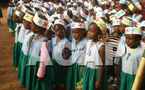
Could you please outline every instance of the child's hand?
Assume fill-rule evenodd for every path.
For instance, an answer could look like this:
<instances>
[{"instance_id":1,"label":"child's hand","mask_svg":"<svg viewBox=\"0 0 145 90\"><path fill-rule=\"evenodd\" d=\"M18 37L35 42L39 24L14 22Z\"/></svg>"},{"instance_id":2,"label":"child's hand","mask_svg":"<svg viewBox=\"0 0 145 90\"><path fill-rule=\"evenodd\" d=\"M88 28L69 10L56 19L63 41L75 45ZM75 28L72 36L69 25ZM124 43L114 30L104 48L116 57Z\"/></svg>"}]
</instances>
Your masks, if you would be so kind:
<instances>
[{"instance_id":1,"label":"child's hand","mask_svg":"<svg viewBox=\"0 0 145 90\"><path fill-rule=\"evenodd\" d=\"M96 90L101 90L101 82L100 81L96 81L95 86Z\"/></svg>"}]
</instances>

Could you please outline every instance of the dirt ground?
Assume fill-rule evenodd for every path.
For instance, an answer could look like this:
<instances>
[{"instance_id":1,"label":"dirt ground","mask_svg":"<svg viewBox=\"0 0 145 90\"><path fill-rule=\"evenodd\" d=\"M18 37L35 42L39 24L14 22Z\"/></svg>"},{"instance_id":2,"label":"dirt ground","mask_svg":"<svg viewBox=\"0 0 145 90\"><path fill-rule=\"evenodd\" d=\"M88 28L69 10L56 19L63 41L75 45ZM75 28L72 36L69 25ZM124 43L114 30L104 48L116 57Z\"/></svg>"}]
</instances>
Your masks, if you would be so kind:
<instances>
[{"instance_id":1,"label":"dirt ground","mask_svg":"<svg viewBox=\"0 0 145 90\"><path fill-rule=\"evenodd\" d=\"M17 73L15 68L13 68L12 63L12 50L14 38L11 33L8 32L7 21L7 7L3 7L3 15L4 13L2 20L1 19L0 30L0 90L24 90L19 83L17 77Z\"/></svg>"}]
</instances>

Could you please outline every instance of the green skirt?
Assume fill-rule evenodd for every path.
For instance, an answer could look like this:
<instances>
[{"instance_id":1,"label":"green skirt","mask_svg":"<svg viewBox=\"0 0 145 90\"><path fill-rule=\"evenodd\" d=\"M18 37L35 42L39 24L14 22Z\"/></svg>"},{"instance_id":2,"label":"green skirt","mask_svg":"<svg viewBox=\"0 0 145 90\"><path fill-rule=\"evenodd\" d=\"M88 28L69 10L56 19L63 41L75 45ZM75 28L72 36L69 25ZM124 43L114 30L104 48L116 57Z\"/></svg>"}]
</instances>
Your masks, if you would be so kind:
<instances>
[{"instance_id":1,"label":"green skirt","mask_svg":"<svg viewBox=\"0 0 145 90\"><path fill-rule=\"evenodd\" d=\"M20 59L18 67L18 78L20 81L23 87L24 86L25 88L26 84L26 66L28 59L28 55L23 55L25 54L21 51L20 55Z\"/></svg>"},{"instance_id":2,"label":"green skirt","mask_svg":"<svg viewBox=\"0 0 145 90\"><path fill-rule=\"evenodd\" d=\"M2 10L0 7L0 18L3 17Z\"/></svg>"},{"instance_id":3,"label":"green skirt","mask_svg":"<svg viewBox=\"0 0 145 90\"><path fill-rule=\"evenodd\" d=\"M132 88L133 83L135 78L135 75L131 75L123 72L121 72L121 79L120 90L131 90Z\"/></svg>"},{"instance_id":4,"label":"green skirt","mask_svg":"<svg viewBox=\"0 0 145 90\"><path fill-rule=\"evenodd\" d=\"M85 69L83 81L83 90L95 90L95 83L98 79L98 69L93 69L86 67Z\"/></svg>"},{"instance_id":5,"label":"green skirt","mask_svg":"<svg viewBox=\"0 0 145 90\"><path fill-rule=\"evenodd\" d=\"M67 79L67 90L75 90L79 88L82 88L82 81L84 70L84 66L82 65L74 64L70 67L69 67Z\"/></svg>"},{"instance_id":6,"label":"green skirt","mask_svg":"<svg viewBox=\"0 0 145 90\"><path fill-rule=\"evenodd\" d=\"M54 71L55 79L54 77L55 85L58 86L62 86L66 87L67 79L68 73L68 69L69 71L70 66L62 66L58 64L55 60L52 60L54 67Z\"/></svg>"},{"instance_id":7,"label":"green skirt","mask_svg":"<svg viewBox=\"0 0 145 90\"><path fill-rule=\"evenodd\" d=\"M32 65L26 65L26 86L27 90L34 90L33 86L34 88L33 84L35 80L34 80L36 76L35 74L36 72L36 68L37 70L36 66Z\"/></svg>"},{"instance_id":8,"label":"green skirt","mask_svg":"<svg viewBox=\"0 0 145 90\"><path fill-rule=\"evenodd\" d=\"M54 72L54 67L52 66L48 66L46 67L46 71L45 78L41 80L38 79L36 75L37 75L37 73L39 65L37 63L36 69L36 71L34 75L33 87L32 85L33 89L34 90L54 90L55 83L54 79L55 81L55 78L54 75L55 77Z\"/></svg>"},{"instance_id":9,"label":"green skirt","mask_svg":"<svg viewBox=\"0 0 145 90\"><path fill-rule=\"evenodd\" d=\"M13 51L13 64L16 68L18 66L19 62L21 49L22 47L22 43L18 42L14 44Z\"/></svg>"}]
</instances>

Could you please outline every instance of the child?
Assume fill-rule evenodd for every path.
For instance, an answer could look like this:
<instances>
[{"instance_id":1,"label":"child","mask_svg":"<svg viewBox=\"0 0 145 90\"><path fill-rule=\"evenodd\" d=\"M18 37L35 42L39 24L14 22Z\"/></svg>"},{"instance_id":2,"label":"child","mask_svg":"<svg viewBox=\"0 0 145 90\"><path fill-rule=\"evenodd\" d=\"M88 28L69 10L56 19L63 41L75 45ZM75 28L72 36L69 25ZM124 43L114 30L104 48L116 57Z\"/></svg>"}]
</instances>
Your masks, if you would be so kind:
<instances>
[{"instance_id":1,"label":"child","mask_svg":"<svg viewBox=\"0 0 145 90\"><path fill-rule=\"evenodd\" d=\"M139 28L135 27L127 27L125 30L125 34L126 42L124 46L125 47L119 48L118 47L117 56L120 57L122 60L121 59L122 65L121 79L120 90L131 90L133 84L137 69L138 69L138 65L139 65L141 58L143 54L144 49L145 48L141 47L140 41L141 43L141 30Z\"/></svg>"},{"instance_id":2,"label":"child","mask_svg":"<svg viewBox=\"0 0 145 90\"><path fill-rule=\"evenodd\" d=\"M100 42L99 39L99 38L102 34L101 30L100 29L95 23L91 23L89 27L88 33L87 34L88 40L86 48L88 49L86 49L85 60L85 70L83 80L83 90L103 90L100 88L102 88L101 84L103 81L104 70L104 66L103 66L105 62L105 48L104 43Z\"/></svg>"},{"instance_id":3,"label":"child","mask_svg":"<svg viewBox=\"0 0 145 90\"><path fill-rule=\"evenodd\" d=\"M63 56L63 51L65 48L69 49L70 47L70 42L66 39L65 34L65 24L63 20L59 19L57 19L54 24L54 26L53 31L55 32L55 36L56 37L52 38L52 56L55 72L55 78L56 90L61 88L65 89L63 88L66 88L66 84L67 66L71 65L71 63L70 58L69 58L71 54L70 53L67 57L66 54L67 54L66 52Z\"/></svg>"},{"instance_id":4,"label":"child","mask_svg":"<svg viewBox=\"0 0 145 90\"><path fill-rule=\"evenodd\" d=\"M43 12L37 12L34 17L33 20L32 28L31 28L33 33L35 34L33 38L32 37L32 42L30 44L30 49L28 55L29 56L28 59L27 64L25 68L26 68L26 88L29 90L33 90L31 89L35 88L35 81L36 77L35 73L37 70L36 64L40 61L40 51L43 41L47 39L44 37L44 33L45 33L48 22L46 17L41 13Z\"/></svg>"},{"instance_id":5,"label":"child","mask_svg":"<svg viewBox=\"0 0 145 90\"><path fill-rule=\"evenodd\" d=\"M19 48L17 47L18 43L18 38L19 32L22 26L22 20L25 13L24 13L20 11L22 10L16 9L13 16L14 23L15 21L17 25L15 31L15 42L13 48L13 64L16 68L18 64L17 60L18 62L17 58L18 60L17 53L17 52Z\"/></svg>"},{"instance_id":6,"label":"child","mask_svg":"<svg viewBox=\"0 0 145 90\"><path fill-rule=\"evenodd\" d=\"M35 79L36 81L34 90L54 90L54 82L55 78L54 78L55 76L54 71L54 67L53 65L51 55L52 57L52 47L51 42L52 42L51 40L52 36L52 32L49 26L46 32L45 33L45 37L48 38L44 41L43 42L41 47L40 56L40 61L38 71L36 72L37 74L37 79Z\"/></svg>"},{"instance_id":7,"label":"child","mask_svg":"<svg viewBox=\"0 0 145 90\"><path fill-rule=\"evenodd\" d=\"M83 75L84 61L84 57L86 49L86 45L87 41L85 37L86 36L85 25L84 23L80 22L72 22L71 26L72 32L72 45L71 49L72 53L72 60L71 60L73 64L70 68L68 74L67 89L68 90L74 90L82 88L82 79Z\"/></svg>"},{"instance_id":8,"label":"child","mask_svg":"<svg viewBox=\"0 0 145 90\"><path fill-rule=\"evenodd\" d=\"M27 32L25 34L23 39L24 39L20 53L20 55L18 65L18 77L23 87L24 85L24 88L26 84L25 79L25 75L26 77L25 72L25 68L28 58L29 48L30 50L29 46L31 42L31 38L33 37L34 33L32 32L31 31L32 20L34 15L33 12L26 12L24 17L23 20L23 24L27 30Z\"/></svg>"}]
</instances>

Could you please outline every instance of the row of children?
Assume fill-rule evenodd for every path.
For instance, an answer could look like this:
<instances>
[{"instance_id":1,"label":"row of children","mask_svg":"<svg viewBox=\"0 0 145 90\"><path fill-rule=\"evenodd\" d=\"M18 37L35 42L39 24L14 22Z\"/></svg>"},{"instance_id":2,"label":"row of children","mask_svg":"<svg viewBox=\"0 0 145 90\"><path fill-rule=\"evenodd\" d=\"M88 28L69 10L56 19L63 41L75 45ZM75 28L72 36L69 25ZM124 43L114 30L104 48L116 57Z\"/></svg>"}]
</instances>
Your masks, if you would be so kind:
<instances>
[{"instance_id":1,"label":"row of children","mask_svg":"<svg viewBox=\"0 0 145 90\"><path fill-rule=\"evenodd\" d=\"M82 0L76 1L55 2L35 1L26 0L18 2L14 5L10 6L8 11L10 16L9 20L15 23L8 28L15 30L15 42L13 51L13 60L14 66L18 67L18 78L22 85L29 90L108 90L110 80L114 80L114 83L120 85L120 90L131 90L139 63L144 52L145 42L145 22L143 18L143 15L139 12L141 8L136 6L129 1L127 3L128 7L114 1L114 4L109 4L101 2L104 4L95 4L89 0L81 1ZM144 85L141 90L145 90Z\"/></svg>"}]
</instances>

